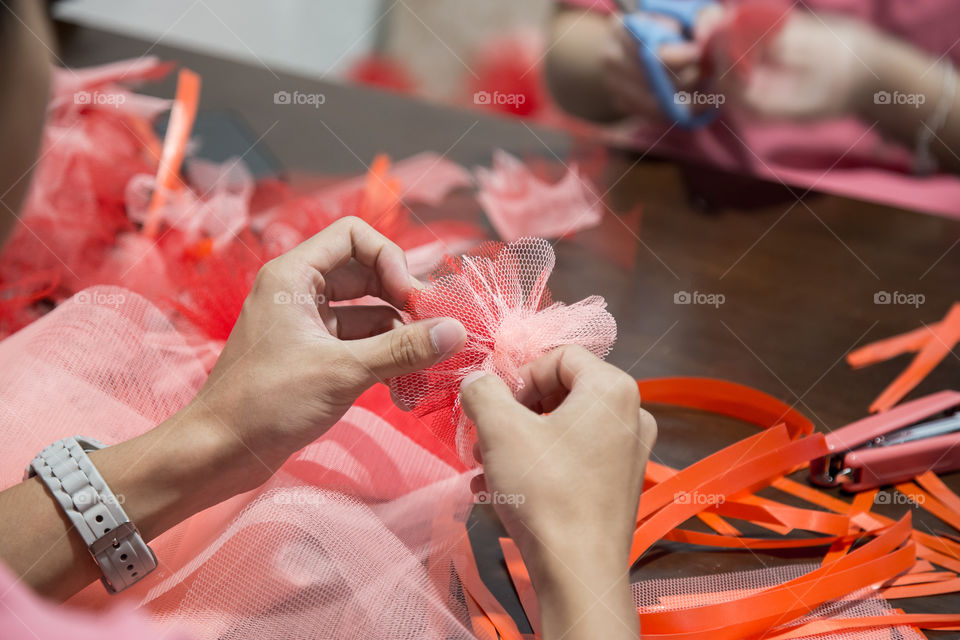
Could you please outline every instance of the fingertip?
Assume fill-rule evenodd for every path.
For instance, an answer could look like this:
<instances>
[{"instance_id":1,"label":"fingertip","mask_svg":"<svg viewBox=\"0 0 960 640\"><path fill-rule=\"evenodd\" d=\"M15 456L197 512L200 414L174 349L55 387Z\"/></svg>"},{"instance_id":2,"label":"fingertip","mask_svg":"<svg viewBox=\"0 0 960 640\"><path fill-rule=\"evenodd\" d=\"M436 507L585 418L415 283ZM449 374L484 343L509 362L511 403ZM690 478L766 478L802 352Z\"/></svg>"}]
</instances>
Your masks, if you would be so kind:
<instances>
[{"instance_id":1,"label":"fingertip","mask_svg":"<svg viewBox=\"0 0 960 640\"><path fill-rule=\"evenodd\" d=\"M475 371L470 373L462 379L460 386L461 393L470 385L476 381L488 375L485 371Z\"/></svg>"},{"instance_id":2,"label":"fingertip","mask_svg":"<svg viewBox=\"0 0 960 640\"><path fill-rule=\"evenodd\" d=\"M677 72L678 67L695 64L700 56L700 48L697 44L688 42L667 43L660 47L658 54L663 64Z\"/></svg>"},{"instance_id":3,"label":"fingertip","mask_svg":"<svg viewBox=\"0 0 960 640\"><path fill-rule=\"evenodd\" d=\"M377 274L381 281L386 294L387 301L396 306L401 307L405 304L413 287L412 283L413 279L408 270L406 256L401 248L394 246L382 253L377 265Z\"/></svg>"},{"instance_id":4,"label":"fingertip","mask_svg":"<svg viewBox=\"0 0 960 640\"><path fill-rule=\"evenodd\" d=\"M436 353L443 359L451 356L463 348L467 339L467 333L465 328L462 323L453 318L442 318L430 328L430 339Z\"/></svg>"}]
</instances>

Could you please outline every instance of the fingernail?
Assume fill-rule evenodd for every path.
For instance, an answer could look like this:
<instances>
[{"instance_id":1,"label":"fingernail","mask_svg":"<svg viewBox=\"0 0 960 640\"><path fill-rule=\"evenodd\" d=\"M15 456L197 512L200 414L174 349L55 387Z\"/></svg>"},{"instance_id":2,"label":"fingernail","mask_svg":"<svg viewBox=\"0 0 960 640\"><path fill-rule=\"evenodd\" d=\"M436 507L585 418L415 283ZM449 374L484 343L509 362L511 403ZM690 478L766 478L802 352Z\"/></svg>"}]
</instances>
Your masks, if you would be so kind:
<instances>
[{"instance_id":1,"label":"fingernail","mask_svg":"<svg viewBox=\"0 0 960 640\"><path fill-rule=\"evenodd\" d=\"M444 355L461 345L466 335L466 331L462 324L456 320L447 318L440 321L430 329L430 339L436 353Z\"/></svg>"},{"instance_id":2,"label":"fingernail","mask_svg":"<svg viewBox=\"0 0 960 640\"><path fill-rule=\"evenodd\" d=\"M462 390L475 381L487 375L486 371L475 371L470 373L462 379L460 387Z\"/></svg>"}]
</instances>

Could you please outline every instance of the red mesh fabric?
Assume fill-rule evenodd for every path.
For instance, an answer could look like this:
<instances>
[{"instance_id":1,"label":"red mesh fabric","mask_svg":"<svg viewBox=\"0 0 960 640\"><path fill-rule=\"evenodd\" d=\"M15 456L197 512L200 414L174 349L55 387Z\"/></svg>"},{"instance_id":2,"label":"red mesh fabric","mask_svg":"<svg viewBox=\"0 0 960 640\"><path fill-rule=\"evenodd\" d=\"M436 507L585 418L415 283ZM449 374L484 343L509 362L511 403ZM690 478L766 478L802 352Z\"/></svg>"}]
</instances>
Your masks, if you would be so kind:
<instances>
[{"instance_id":1,"label":"red mesh fabric","mask_svg":"<svg viewBox=\"0 0 960 640\"><path fill-rule=\"evenodd\" d=\"M592 296L573 304L553 303L546 285L555 263L554 251L549 242L541 239L524 238L509 244L489 243L468 254L448 261L430 276L433 285L412 295L405 310L405 320L412 321L443 316L457 318L467 330L468 338L463 351L427 370L393 379L390 385L398 398L420 415L434 414L434 425L439 437L455 447L464 463L473 466L472 449L475 438L472 426L460 410L458 397L460 380L472 371L483 371L500 376L516 393L523 385L518 373L522 366L561 345L578 344L601 357L606 356L616 338L616 323L600 296Z\"/></svg>"}]
</instances>

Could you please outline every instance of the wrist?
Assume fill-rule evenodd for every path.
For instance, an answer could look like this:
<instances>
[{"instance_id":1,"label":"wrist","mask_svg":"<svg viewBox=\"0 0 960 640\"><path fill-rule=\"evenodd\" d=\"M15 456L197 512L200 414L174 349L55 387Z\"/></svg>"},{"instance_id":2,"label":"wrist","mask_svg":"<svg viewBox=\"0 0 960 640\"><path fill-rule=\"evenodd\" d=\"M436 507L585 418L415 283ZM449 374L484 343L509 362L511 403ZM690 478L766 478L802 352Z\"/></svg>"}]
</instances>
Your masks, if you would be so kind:
<instances>
[{"instance_id":1,"label":"wrist","mask_svg":"<svg viewBox=\"0 0 960 640\"><path fill-rule=\"evenodd\" d=\"M585 537L571 537L567 539L548 542L537 542L522 551L533 581L538 587L537 591L561 590L573 580L594 588L606 590L617 579L627 580L629 554L608 540L591 543Z\"/></svg>"},{"instance_id":2,"label":"wrist","mask_svg":"<svg viewBox=\"0 0 960 640\"><path fill-rule=\"evenodd\" d=\"M261 467L259 474L251 453L244 451L238 439L225 436L225 429L213 423L207 413L190 405L153 429L131 440L91 454L91 458L133 522L137 525L146 540L150 540L190 516L242 492L255 488L269 477L269 471Z\"/></svg>"},{"instance_id":3,"label":"wrist","mask_svg":"<svg viewBox=\"0 0 960 640\"><path fill-rule=\"evenodd\" d=\"M860 28L870 34L860 37L862 61L860 65L862 71L856 99L856 114L869 122L886 120L892 110L901 111L893 102L896 94L928 93L936 86L926 86L920 81L929 67L927 57L913 46L867 26ZM907 104L907 115L916 116L928 105L921 105L921 109ZM931 81L936 81L936 74L928 74Z\"/></svg>"},{"instance_id":4,"label":"wrist","mask_svg":"<svg viewBox=\"0 0 960 640\"><path fill-rule=\"evenodd\" d=\"M625 554L608 554L596 549L573 547L569 550L541 550L527 565L540 606L542 637L546 640L557 638L572 640L597 637L597 632L606 638L637 638L639 626L637 611L630 588L628 560Z\"/></svg>"}]
</instances>

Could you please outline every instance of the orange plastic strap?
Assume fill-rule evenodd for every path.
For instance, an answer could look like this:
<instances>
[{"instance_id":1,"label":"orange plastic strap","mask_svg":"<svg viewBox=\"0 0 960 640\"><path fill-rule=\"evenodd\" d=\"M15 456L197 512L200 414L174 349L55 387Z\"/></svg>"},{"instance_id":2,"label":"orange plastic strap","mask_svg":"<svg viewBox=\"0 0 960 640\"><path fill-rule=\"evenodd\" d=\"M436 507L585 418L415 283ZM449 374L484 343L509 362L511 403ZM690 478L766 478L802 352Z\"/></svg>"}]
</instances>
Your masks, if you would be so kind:
<instances>
[{"instance_id":1,"label":"orange plastic strap","mask_svg":"<svg viewBox=\"0 0 960 640\"><path fill-rule=\"evenodd\" d=\"M469 592L465 592L464 597L470 617L473 633L481 640L498 640L499 636L495 627L482 611Z\"/></svg>"},{"instance_id":2,"label":"orange plastic strap","mask_svg":"<svg viewBox=\"0 0 960 640\"><path fill-rule=\"evenodd\" d=\"M891 615L831 620L818 620L789 628L777 633L765 635L765 640L793 640L855 629L863 629L873 627L891 628L896 626L911 625L931 630L960 630L960 615L952 614L895 614Z\"/></svg>"},{"instance_id":3,"label":"orange plastic strap","mask_svg":"<svg viewBox=\"0 0 960 640\"><path fill-rule=\"evenodd\" d=\"M960 579L954 577L953 579L930 581L923 583L888 587L881 590L881 594L888 599L898 599L918 597L950 593L960 590Z\"/></svg>"},{"instance_id":4,"label":"orange plastic strap","mask_svg":"<svg viewBox=\"0 0 960 640\"><path fill-rule=\"evenodd\" d=\"M686 486L693 499L683 502L674 502L666 506L642 523L636 530L630 555L630 564L634 563L641 555L667 533L690 517L714 504L724 497L734 495L742 491L754 491L767 484L779 475L793 468L800 462L825 455L829 451L822 434L815 434L790 443L778 450L756 457L746 457L739 453L734 456L728 456L724 472L699 484L686 482L688 475L684 469L675 476Z\"/></svg>"},{"instance_id":5,"label":"orange plastic strap","mask_svg":"<svg viewBox=\"0 0 960 640\"><path fill-rule=\"evenodd\" d=\"M908 540L911 531L909 513L904 518L871 541L833 563L822 567L798 578L738 600L679 610L641 613L641 627L644 631L644 637L666 639L694 638L696 634L718 640L743 638L789 621L807 613L820 604L878 582L885 581L909 569L915 559L915 549L912 543L898 550L894 550ZM736 621L719 627L716 621Z\"/></svg>"},{"instance_id":6,"label":"orange plastic strap","mask_svg":"<svg viewBox=\"0 0 960 640\"><path fill-rule=\"evenodd\" d=\"M957 513L960 513L960 497L947 487L937 475L930 471L928 471L916 477L916 482L947 507Z\"/></svg>"},{"instance_id":7,"label":"orange plastic strap","mask_svg":"<svg viewBox=\"0 0 960 640\"><path fill-rule=\"evenodd\" d=\"M187 69L181 69L178 76L178 83L174 103L172 108L159 165L155 189L149 205L148 216L143 228L143 233L149 237L155 237L160 227L160 211L166 199L166 192L179 189L182 183L179 176L181 167L198 108L201 82L200 76Z\"/></svg>"},{"instance_id":8,"label":"orange plastic strap","mask_svg":"<svg viewBox=\"0 0 960 640\"><path fill-rule=\"evenodd\" d=\"M896 489L908 497L913 502L922 508L953 527L960 532L960 513L949 508L942 503L930 494L922 490L913 483L908 482L896 485Z\"/></svg>"},{"instance_id":9,"label":"orange plastic strap","mask_svg":"<svg viewBox=\"0 0 960 640\"><path fill-rule=\"evenodd\" d=\"M648 460L645 475L645 485L644 493L653 488L649 483L660 483L677 474L677 471L670 467ZM738 536L742 534L738 529L716 514L706 512L702 512L696 516L709 527L719 534L727 536Z\"/></svg>"},{"instance_id":10,"label":"orange plastic strap","mask_svg":"<svg viewBox=\"0 0 960 640\"><path fill-rule=\"evenodd\" d=\"M522 637L514 621L498 601L490 592L480 577L466 530L463 530L461 541L451 553L457 573L464 588L484 613L495 628L502 640L522 640Z\"/></svg>"},{"instance_id":11,"label":"orange plastic strap","mask_svg":"<svg viewBox=\"0 0 960 640\"><path fill-rule=\"evenodd\" d=\"M957 574L949 571L938 571L916 572L911 567L911 571L906 574L888 582L886 586L899 586L949 581L957 578Z\"/></svg>"},{"instance_id":12,"label":"orange plastic strap","mask_svg":"<svg viewBox=\"0 0 960 640\"><path fill-rule=\"evenodd\" d=\"M540 611L538 601L529 574L518 549L511 538L500 538L500 542L508 572L515 587L520 601L527 618L536 636L540 636Z\"/></svg>"},{"instance_id":13,"label":"orange plastic strap","mask_svg":"<svg viewBox=\"0 0 960 640\"><path fill-rule=\"evenodd\" d=\"M780 426L761 432L734 444L697 462L644 492L641 497L638 513L638 523L655 512L672 503L690 487L696 487L713 479L730 469L731 464L738 464L745 459L750 459L768 453L777 451L791 443L785 426Z\"/></svg>"},{"instance_id":14,"label":"orange plastic strap","mask_svg":"<svg viewBox=\"0 0 960 640\"><path fill-rule=\"evenodd\" d=\"M735 418L766 428L785 423L792 438L813 432L814 426L812 422L789 405L767 394L747 386L718 379L691 377L675 377L643 380L637 381L643 403L666 404L708 411Z\"/></svg>"},{"instance_id":15,"label":"orange plastic strap","mask_svg":"<svg viewBox=\"0 0 960 640\"><path fill-rule=\"evenodd\" d=\"M785 549L815 547L821 547L838 543L849 544L856 541L860 536L855 535L794 539L776 539L723 536L676 528L664 535L662 539L672 541L711 547L746 549Z\"/></svg>"},{"instance_id":16,"label":"orange plastic strap","mask_svg":"<svg viewBox=\"0 0 960 640\"><path fill-rule=\"evenodd\" d=\"M939 329L941 323L937 322L888 338L871 343L850 352L846 358L848 364L853 368L859 368L887 360L905 353L920 351L930 339L934 331Z\"/></svg>"},{"instance_id":17,"label":"orange plastic strap","mask_svg":"<svg viewBox=\"0 0 960 640\"><path fill-rule=\"evenodd\" d=\"M785 505L758 503L734 500L727 500L711 508L711 511L730 517L757 523L764 522L783 525L790 531L798 529L839 536L845 535L851 526L849 517L826 512L802 509Z\"/></svg>"},{"instance_id":18,"label":"orange plastic strap","mask_svg":"<svg viewBox=\"0 0 960 640\"><path fill-rule=\"evenodd\" d=\"M960 339L960 304L955 303L940 324L931 330L928 340L909 365L877 398L870 407L870 412L878 412L887 410L895 405L934 369L951 351Z\"/></svg>"}]
</instances>

